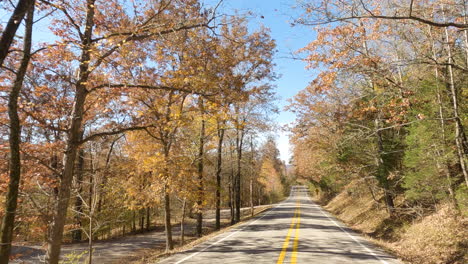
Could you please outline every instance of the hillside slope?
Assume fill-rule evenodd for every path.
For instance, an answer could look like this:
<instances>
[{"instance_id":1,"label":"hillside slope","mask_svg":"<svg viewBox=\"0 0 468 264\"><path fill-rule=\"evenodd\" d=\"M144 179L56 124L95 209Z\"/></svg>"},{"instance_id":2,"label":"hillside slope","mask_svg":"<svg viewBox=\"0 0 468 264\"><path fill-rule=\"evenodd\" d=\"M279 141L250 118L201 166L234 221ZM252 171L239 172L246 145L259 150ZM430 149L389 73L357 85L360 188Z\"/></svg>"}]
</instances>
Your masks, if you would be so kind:
<instances>
[{"instance_id":1,"label":"hillside slope","mask_svg":"<svg viewBox=\"0 0 468 264\"><path fill-rule=\"evenodd\" d=\"M411 208L400 209L396 217L390 218L383 204L375 201L368 190L354 180L344 190L328 202L316 195L316 200L324 204L326 209L356 230L365 234L372 240L398 256L409 263L419 264L454 263L468 263L468 218L455 214L448 205L441 205L433 213L425 215L418 215L416 210Z\"/></svg>"}]
</instances>

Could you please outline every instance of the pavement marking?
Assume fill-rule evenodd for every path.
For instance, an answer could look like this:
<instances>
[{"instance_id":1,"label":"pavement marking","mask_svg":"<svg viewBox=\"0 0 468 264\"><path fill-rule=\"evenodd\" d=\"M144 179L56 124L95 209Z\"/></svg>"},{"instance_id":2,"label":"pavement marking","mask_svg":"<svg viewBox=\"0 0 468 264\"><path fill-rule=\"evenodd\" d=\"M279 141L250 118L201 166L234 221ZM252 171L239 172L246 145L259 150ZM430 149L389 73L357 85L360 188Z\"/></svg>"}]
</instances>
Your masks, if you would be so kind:
<instances>
[{"instance_id":1,"label":"pavement marking","mask_svg":"<svg viewBox=\"0 0 468 264\"><path fill-rule=\"evenodd\" d=\"M298 214L296 226L296 231L294 241L292 254L291 259L291 264L296 264L297 262L297 253L299 239L300 221L300 204L299 202L298 213Z\"/></svg>"},{"instance_id":2,"label":"pavement marking","mask_svg":"<svg viewBox=\"0 0 468 264\"><path fill-rule=\"evenodd\" d=\"M201 253L219 243L225 240L243 230L243 227L245 227L253 224L272 212L273 211L278 207L281 205L279 204L277 205L269 211L264 214L260 217L256 219L256 220L244 225L242 225L239 229L223 238L217 241L194 253L180 260L173 264L178 264L182 263L187 260ZM223 233L216 236L213 239L224 234L225 233ZM289 199L285 200L288 201Z\"/></svg>"},{"instance_id":3,"label":"pavement marking","mask_svg":"<svg viewBox=\"0 0 468 264\"><path fill-rule=\"evenodd\" d=\"M343 228L342 228L340 224L339 224L327 214L326 214L322 208L314 203L313 203L319 210L324 216L325 216L332 222L341 230L345 233L352 239L362 247L374 257L381 262L385 264L390 264L390 263L384 260L377 255L370 249L366 246L364 245L357 239ZM310 197L311 196L307 196L310 201L312 201Z\"/></svg>"},{"instance_id":4,"label":"pavement marking","mask_svg":"<svg viewBox=\"0 0 468 264\"><path fill-rule=\"evenodd\" d=\"M277 261L277 264L282 264L286 255L287 249L289 245L289 242L292 231L296 224L296 218L298 209L297 206L294 212L294 215L291 221L290 227L288 231L285 239L283 243L282 250Z\"/></svg>"},{"instance_id":5,"label":"pavement marking","mask_svg":"<svg viewBox=\"0 0 468 264\"><path fill-rule=\"evenodd\" d=\"M296 208L292 219L291 224L284 242L283 243L282 251L281 252L278 258L277 263L278 264L282 264L286 256L287 250L289 246L289 242L293 231L295 228L295 234L293 250L292 254L291 263L296 263L297 255L298 234L299 230L300 216L300 202L298 199L296 203Z\"/></svg>"}]
</instances>

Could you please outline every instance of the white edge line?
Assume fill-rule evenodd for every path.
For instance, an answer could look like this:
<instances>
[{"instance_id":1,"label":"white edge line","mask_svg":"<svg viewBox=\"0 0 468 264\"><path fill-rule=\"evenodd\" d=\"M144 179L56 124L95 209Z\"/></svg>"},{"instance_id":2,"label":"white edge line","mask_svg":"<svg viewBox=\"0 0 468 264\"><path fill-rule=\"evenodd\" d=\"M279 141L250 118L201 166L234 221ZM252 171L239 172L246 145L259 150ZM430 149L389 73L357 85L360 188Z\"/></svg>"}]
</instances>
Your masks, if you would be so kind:
<instances>
[{"instance_id":1,"label":"white edge line","mask_svg":"<svg viewBox=\"0 0 468 264\"><path fill-rule=\"evenodd\" d=\"M215 245L225 240L243 230L245 227L250 225L253 224L267 215L276 209L281 203L280 203L270 210L264 214L260 217L253 221L244 225L240 226L239 229L234 232L215 242L213 242L213 243L182 259L176 262L175 264L179 264L201 253ZM217 235L220 236L224 234L224 233ZM287 198L286 202L288 200ZM216 235L215 239L217 237Z\"/></svg>"},{"instance_id":2,"label":"white edge line","mask_svg":"<svg viewBox=\"0 0 468 264\"><path fill-rule=\"evenodd\" d=\"M314 203L313 203L320 211L324 216L325 216L338 227L352 239L356 242L367 251L374 257L378 260L385 264L389 264L389 263L378 256L370 249L366 246L361 243L361 242L348 232L339 225L336 221L326 214L322 208L318 205ZM310 196L308 196L309 200L311 200Z\"/></svg>"}]
</instances>

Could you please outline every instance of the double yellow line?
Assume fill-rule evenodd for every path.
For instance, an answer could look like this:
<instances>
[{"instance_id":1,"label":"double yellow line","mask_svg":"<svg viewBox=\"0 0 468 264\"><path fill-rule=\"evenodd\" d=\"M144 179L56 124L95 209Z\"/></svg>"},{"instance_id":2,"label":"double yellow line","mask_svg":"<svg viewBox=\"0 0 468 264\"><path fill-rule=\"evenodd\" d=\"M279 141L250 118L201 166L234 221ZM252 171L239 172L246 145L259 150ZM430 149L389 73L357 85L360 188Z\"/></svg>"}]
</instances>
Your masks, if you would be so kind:
<instances>
[{"instance_id":1,"label":"double yellow line","mask_svg":"<svg viewBox=\"0 0 468 264\"><path fill-rule=\"evenodd\" d=\"M291 262L289 263L293 264L297 263L297 251L299 239L300 219L300 203L301 202L297 201L293 219L290 225L287 235L283 244L282 250L277 261L277 264L282 264L286 256L287 251L290 243L291 236L293 232L294 228L295 229L295 233L291 257Z\"/></svg>"}]
</instances>

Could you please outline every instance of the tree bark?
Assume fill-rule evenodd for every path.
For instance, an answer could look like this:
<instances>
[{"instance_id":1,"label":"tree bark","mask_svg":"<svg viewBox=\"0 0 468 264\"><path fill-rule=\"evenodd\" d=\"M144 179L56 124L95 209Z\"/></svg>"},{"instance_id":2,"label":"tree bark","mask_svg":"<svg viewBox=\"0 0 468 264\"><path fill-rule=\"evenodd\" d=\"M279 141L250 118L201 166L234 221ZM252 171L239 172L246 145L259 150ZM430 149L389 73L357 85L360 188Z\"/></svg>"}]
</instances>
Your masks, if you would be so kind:
<instances>
[{"instance_id":1,"label":"tree bark","mask_svg":"<svg viewBox=\"0 0 468 264\"><path fill-rule=\"evenodd\" d=\"M464 35L464 42L465 60L465 67L468 68L468 28L466 28L465 27L463 37ZM464 7L464 11L463 20L464 24L468 24L468 20L467 15L468 17L468 12L467 8L468 4L466 0L464 0L463 3Z\"/></svg>"},{"instance_id":2,"label":"tree bark","mask_svg":"<svg viewBox=\"0 0 468 264\"><path fill-rule=\"evenodd\" d=\"M170 203L170 199L168 187L166 182L164 192L165 213L165 222L166 242L166 253L174 248L173 244L172 235L171 218Z\"/></svg>"},{"instance_id":3,"label":"tree bark","mask_svg":"<svg viewBox=\"0 0 468 264\"><path fill-rule=\"evenodd\" d=\"M143 208L141 208L140 211L140 232L142 232L143 233L145 229L145 224L144 226L145 218L145 214L146 210Z\"/></svg>"},{"instance_id":4,"label":"tree bark","mask_svg":"<svg viewBox=\"0 0 468 264\"><path fill-rule=\"evenodd\" d=\"M236 137L237 159L237 168L235 182L235 205L236 209L235 216L235 221L236 223L240 222L241 216L241 168L242 152L244 133L243 128L241 128L239 122L237 122L236 129Z\"/></svg>"},{"instance_id":5,"label":"tree bark","mask_svg":"<svg viewBox=\"0 0 468 264\"><path fill-rule=\"evenodd\" d=\"M3 218L1 227L0 250L0 264L8 263L11 250L11 245L13 237L15 218L17 206L21 173L21 159L20 155L21 133L21 126L18 111L18 99L28 67L31 55L32 29L33 25L34 1L28 1L32 3L26 7L32 6L29 9L26 21L25 36L23 51L23 57L17 73L16 78L9 95L8 110L10 130L9 139L10 156L9 165L9 182L7 192L5 198L5 214ZM4 47L2 42L1 50L3 54Z\"/></svg>"},{"instance_id":6,"label":"tree bark","mask_svg":"<svg viewBox=\"0 0 468 264\"><path fill-rule=\"evenodd\" d=\"M253 218L254 214L254 208L253 189L254 171L254 148L252 135L250 139L251 154L251 158L250 162L251 166L250 181L250 199L251 215Z\"/></svg>"},{"instance_id":7,"label":"tree bark","mask_svg":"<svg viewBox=\"0 0 468 264\"><path fill-rule=\"evenodd\" d=\"M390 191L390 188L388 180L386 176L387 173L385 171L383 157L384 152L383 139L382 133L380 129L380 119L381 118L377 117L374 122L375 122L375 126L377 139L377 156L376 160L378 179L381 185L384 190L384 197L387 210L390 215L394 215L393 214L394 205L393 196Z\"/></svg>"},{"instance_id":8,"label":"tree bark","mask_svg":"<svg viewBox=\"0 0 468 264\"><path fill-rule=\"evenodd\" d=\"M389 183L387 177L387 172L384 166L384 162L383 158L384 152L383 137L380 125L381 125L381 114L382 110L380 106L376 105L375 107L378 111L374 120L374 126L376 137L377 144L376 163L377 170L376 177L384 191L384 197L387 210L390 215L393 215L393 211L394 205L393 196L390 191ZM364 41L363 46L366 56L369 56L369 49L366 41ZM371 76L370 85L374 94L376 90L374 81ZM360 24L363 28L363 23L361 20Z\"/></svg>"},{"instance_id":9,"label":"tree bark","mask_svg":"<svg viewBox=\"0 0 468 264\"><path fill-rule=\"evenodd\" d=\"M46 261L50 264L58 264L67 211L70 198L70 192L73 175L73 168L80 142L85 101L88 93L86 89L86 84L88 80L90 73L89 69L90 55L92 44L91 38L94 25L95 4L95 0L87 0L87 10L85 30L83 38L83 45L79 69L79 79L76 85L76 89L73 108L70 123L70 128L67 137L67 145L65 150L62 174L59 190L58 199L53 218L51 233L47 242L47 248Z\"/></svg>"},{"instance_id":10,"label":"tree bark","mask_svg":"<svg viewBox=\"0 0 468 264\"><path fill-rule=\"evenodd\" d=\"M229 182L229 203L231 218L231 225L235 224L235 214L234 195L234 189L235 183L234 185L235 180L234 167L234 154L233 154L235 147L234 149L233 143L232 143L230 151L230 156L231 160L230 165L231 163L231 170Z\"/></svg>"},{"instance_id":11,"label":"tree bark","mask_svg":"<svg viewBox=\"0 0 468 264\"><path fill-rule=\"evenodd\" d=\"M27 13L31 6L33 6L35 1L33 0L19 0L17 5L14 10L12 15L9 20L4 30L0 39L0 69L3 65L3 63L8 54L11 45L15 36L16 32L22 21L26 13ZM32 23L31 26L32 29ZM24 54L23 57L24 59Z\"/></svg>"},{"instance_id":12,"label":"tree bark","mask_svg":"<svg viewBox=\"0 0 468 264\"><path fill-rule=\"evenodd\" d=\"M458 92L454 82L454 77L452 63L453 63L452 54L451 48L449 40L448 29L445 27L446 46L448 58L448 85L450 90L451 96L453 115L455 122L455 140L457 151L457 153L463 175L464 175L465 183L468 187L468 173L467 166L465 161L465 157L468 149L468 145L466 140L466 136L464 132L464 129L459 113Z\"/></svg>"},{"instance_id":13,"label":"tree bark","mask_svg":"<svg viewBox=\"0 0 468 264\"><path fill-rule=\"evenodd\" d=\"M151 219L150 219L151 217L150 212L151 214L151 209L152 208L148 207L146 209L146 230L149 231L151 227Z\"/></svg>"},{"instance_id":14,"label":"tree bark","mask_svg":"<svg viewBox=\"0 0 468 264\"><path fill-rule=\"evenodd\" d=\"M92 264L93 248L93 219L92 212L89 219L90 220L89 227L88 248L89 251L88 256L88 263L86 264ZM90 208L91 211L95 211L94 210Z\"/></svg>"},{"instance_id":15,"label":"tree bark","mask_svg":"<svg viewBox=\"0 0 468 264\"><path fill-rule=\"evenodd\" d=\"M131 228L133 233L137 232L136 231L136 214L135 210L132 210L132 221L131 225L132 223Z\"/></svg>"},{"instance_id":16,"label":"tree bark","mask_svg":"<svg viewBox=\"0 0 468 264\"><path fill-rule=\"evenodd\" d=\"M181 229L180 234L180 246L182 246L184 244L185 232L184 226L185 222L186 204L186 198L184 197L182 204L182 215L180 224Z\"/></svg>"},{"instance_id":17,"label":"tree bark","mask_svg":"<svg viewBox=\"0 0 468 264\"><path fill-rule=\"evenodd\" d=\"M225 130L224 129L225 122L223 121L221 125L224 127L221 127L219 121L217 124L218 141L217 152L216 178L216 217L215 229L218 230L220 229L221 216L220 212L221 194L221 183L222 161L222 150L224 135Z\"/></svg>"},{"instance_id":18,"label":"tree bark","mask_svg":"<svg viewBox=\"0 0 468 264\"><path fill-rule=\"evenodd\" d=\"M443 104L441 91L439 83L439 72L437 64L434 68L436 83L436 89L437 97L438 111L440 122L440 130L442 138L442 142L443 146L441 151L437 150L436 151L439 158L445 154L447 145L446 134L446 130L445 117L443 109ZM447 187L449 194L450 199L454 208L458 208L458 203L456 199L454 189L453 190L452 178L448 162L446 161L444 162L444 166L439 165L439 161L436 160L441 172L445 173L445 176L447 180ZM429 33L431 40L431 48L433 60L437 62L437 57L435 49L435 45L432 33L432 29L429 25Z\"/></svg>"},{"instance_id":19,"label":"tree bark","mask_svg":"<svg viewBox=\"0 0 468 264\"><path fill-rule=\"evenodd\" d=\"M82 221L83 205L83 201L81 195L83 191L82 182L83 182L84 160L84 152L82 149L79 153L78 159L77 170L75 174L75 178L76 186L78 194L75 199L75 203L74 207L76 212L74 218L76 229L72 231L72 242L78 242L82 240Z\"/></svg>"},{"instance_id":20,"label":"tree bark","mask_svg":"<svg viewBox=\"0 0 468 264\"><path fill-rule=\"evenodd\" d=\"M199 139L198 163L197 169L198 177L198 190L197 211L198 209L197 216L197 236L200 237L202 236L203 212L204 190L203 180L204 160L204 155L205 133L205 125L204 108L203 101L200 97L199 103L201 114L201 123Z\"/></svg>"}]
</instances>

